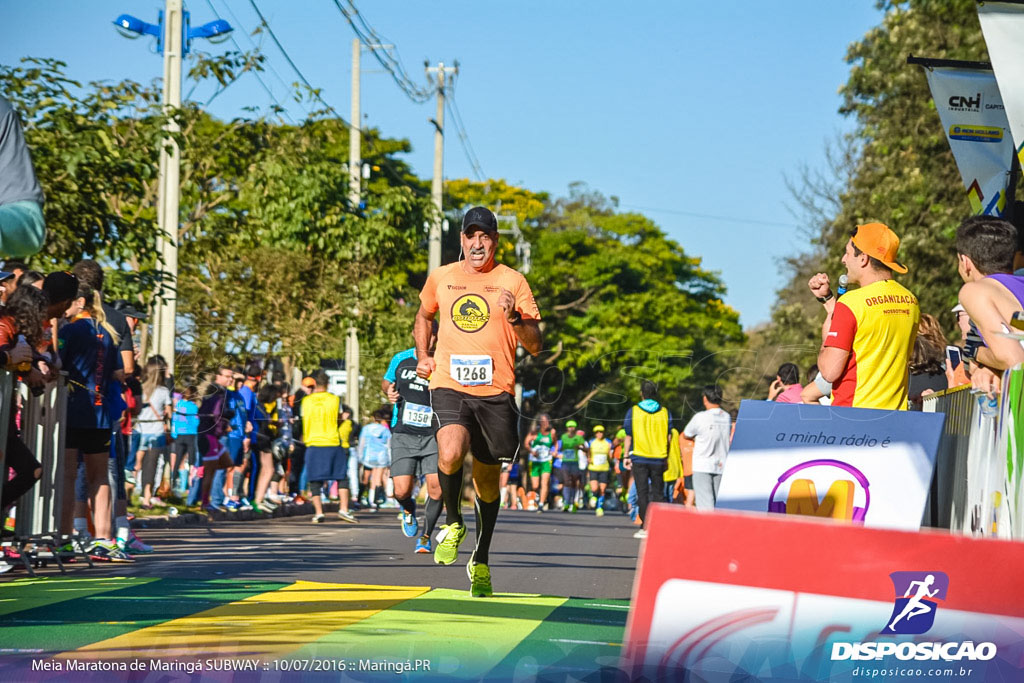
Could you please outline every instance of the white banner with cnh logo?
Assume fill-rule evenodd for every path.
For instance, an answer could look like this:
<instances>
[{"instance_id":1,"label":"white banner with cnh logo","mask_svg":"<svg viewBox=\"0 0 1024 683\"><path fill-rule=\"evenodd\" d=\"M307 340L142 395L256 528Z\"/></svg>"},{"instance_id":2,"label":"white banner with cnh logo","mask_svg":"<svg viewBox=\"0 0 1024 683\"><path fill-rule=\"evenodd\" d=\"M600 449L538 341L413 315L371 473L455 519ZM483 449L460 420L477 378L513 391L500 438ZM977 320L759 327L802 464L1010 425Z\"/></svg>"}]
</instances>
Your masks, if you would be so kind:
<instances>
[{"instance_id":1,"label":"white banner with cnh logo","mask_svg":"<svg viewBox=\"0 0 1024 683\"><path fill-rule=\"evenodd\" d=\"M1014 153L1014 145L996 78L990 70L925 66L931 92L948 142L952 151L974 213L1001 216L1005 208L1005 192Z\"/></svg>"},{"instance_id":2,"label":"white banner with cnh logo","mask_svg":"<svg viewBox=\"0 0 1024 683\"><path fill-rule=\"evenodd\" d=\"M992 65L1006 111L1006 115L1019 157L1024 162L1024 120L1024 5L1012 2L995 2L987 1L978 5L979 17Z\"/></svg>"}]
</instances>

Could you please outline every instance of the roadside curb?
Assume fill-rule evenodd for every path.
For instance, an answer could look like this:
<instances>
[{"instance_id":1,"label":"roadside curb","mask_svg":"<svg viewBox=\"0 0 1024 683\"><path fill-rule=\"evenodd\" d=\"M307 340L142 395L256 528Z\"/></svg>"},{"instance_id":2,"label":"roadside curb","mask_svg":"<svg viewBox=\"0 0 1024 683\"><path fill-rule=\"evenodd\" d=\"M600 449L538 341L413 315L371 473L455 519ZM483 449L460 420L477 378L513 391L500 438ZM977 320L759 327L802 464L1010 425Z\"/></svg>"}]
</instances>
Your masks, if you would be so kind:
<instances>
[{"instance_id":1,"label":"roadside curb","mask_svg":"<svg viewBox=\"0 0 1024 683\"><path fill-rule=\"evenodd\" d=\"M160 515L137 517L131 521L132 528L151 529L206 527L215 522L242 522L263 521L269 519L300 516L312 516L314 511L312 503L306 502L301 505L288 504L278 507L272 514L260 513L250 510L231 512L220 512L186 513L174 516ZM337 512L339 507L337 503L328 502L323 505L324 512Z\"/></svg>"}]
</instances>

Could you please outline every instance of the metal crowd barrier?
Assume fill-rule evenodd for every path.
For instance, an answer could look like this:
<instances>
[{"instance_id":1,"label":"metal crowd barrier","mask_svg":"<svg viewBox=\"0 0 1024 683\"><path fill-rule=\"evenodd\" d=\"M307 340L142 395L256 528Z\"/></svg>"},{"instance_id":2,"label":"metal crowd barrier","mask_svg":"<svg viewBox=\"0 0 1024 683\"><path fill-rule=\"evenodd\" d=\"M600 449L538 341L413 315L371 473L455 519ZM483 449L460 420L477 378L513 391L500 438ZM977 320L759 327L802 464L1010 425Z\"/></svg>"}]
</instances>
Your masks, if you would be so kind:
<instances>
[{"instance_id":1,"label":"metal crowd barrier","mask_svg":"<svg viewBox=\"0 0 1024 683\"><path fill-rule=\"evenodd\" d=\"M39 481L14 504L15 519L13 545L30 575L34 575L33 565L53 561L64 572L64 565L57 549L65 540L59 534L65 463L65 430L67 403L66 373L62 373L56 382L48 384L41 395L34 397L25 385L18 386L18 395L21 401L20 431L22 440L41 465L42 472ZM0 378L3 405L0 411L2 444L6 444L9 409L17 409L8 400L13 394L12 383L16 381L11 373L3 372ZM93 566L83 547L77 547L76 554L82 555L88 565ZM0 454L0 470L6 482L7 468Z\"/></svg>"},{"instance_id":2,"label":"metal crowd barrier","mask_svg":"<svg viewBox=\"0 0 1024 683\"><path fill-rule=\"evenodd\" d=\"M8 468L6 462L6 446L11 408L11 400L15 378L13 374L0 369L0 497L2 497L2 491L8 480ZM0 519L0 526L6 524L6 519Z\"/></svg>"},{"instance_id":3,"label":"metal crowd barrier","mask_svg":"<svg viewBox=\"0 0 1024 683\"><path fill-rule=\"evenodd\" d=\"M57 534L59 529L63 482L65 428L67 404L67 388L64 372L60 379L47 387L42 395L33 397L23 384L21 390L22 401L21 438L42 465L42 475L40 481L19 500L15 529L16 535L22 537Z\"/></svg>"},{"instance_id":4,"label":"metal crowd barrier","mask_svg":"<svg viewBox=\"0 0 1024 683\"><path fill-rule=\"evenodd\" d=\"M924 525L949 529L953 532L969 535L1024 539L1023 495L1021 470L1024 457L1024 368L1017 366L1005 374L1002 394L997 403L982 394L973 393L969 386L959 387L924 397L924 412L943 412L947 417L937 455L935 471L924 521Z\"/></svg>"}]
</instances>

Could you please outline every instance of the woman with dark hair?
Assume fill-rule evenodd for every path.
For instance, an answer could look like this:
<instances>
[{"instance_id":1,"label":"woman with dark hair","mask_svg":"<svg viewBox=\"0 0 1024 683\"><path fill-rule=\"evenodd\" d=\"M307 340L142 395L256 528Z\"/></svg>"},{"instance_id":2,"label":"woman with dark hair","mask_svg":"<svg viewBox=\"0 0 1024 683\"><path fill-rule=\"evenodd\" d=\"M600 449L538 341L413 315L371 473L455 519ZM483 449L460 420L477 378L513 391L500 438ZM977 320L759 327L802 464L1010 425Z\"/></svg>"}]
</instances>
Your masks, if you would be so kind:
<instances>
[{"instance_id":1,"label":"woman with dark hair","mask_svg":"<svg viewBox=\"0 0 1024 683\"><path fill-rule=\"evenodd\" d=\"M946 376L945 355L947 341L936 318L925 312L922 316L909 363L910 379L908 397L910 410L921 411L923 404L923 397L931 393L948 389L948 381Z\"/></svg>"},{"instance_id":2,"label":"woman with dark hair","mask_svg":"<svg viewBox=\"0 0 1024 683\"><path fill-rule=\"evenodd\" d=\"M30 270L24 272L18 282L18 286L32 286L38 289L42 289L45 276L38 271Z\"/></svg>"},{"instance_id":3,"label":"woman with dark hair","mask_svg":"<svg viewBox=\"0 0 1024 683\"><path fill-rule=\"evenodd\" d=\"M12 294L0 318L0 364L9 371L18 372L23 381L34 387L42 387L43 375L33 365L33 360L38 357L39 351L47 351L47 342L44 336L45 315L48 304L47 296L40 289L25 286L17 288ZM17 411L12 409L9 416L4 465L2 472L4 479L0 504L0 518L6 518L6 510L35 485L42 473L41 465L18 435L16 424ZM5 398L12 406L16 405L17 387L15 383L11 395ZM14 469L15 476L7 481L7 468Z\"/></svg>"}]
</instances>

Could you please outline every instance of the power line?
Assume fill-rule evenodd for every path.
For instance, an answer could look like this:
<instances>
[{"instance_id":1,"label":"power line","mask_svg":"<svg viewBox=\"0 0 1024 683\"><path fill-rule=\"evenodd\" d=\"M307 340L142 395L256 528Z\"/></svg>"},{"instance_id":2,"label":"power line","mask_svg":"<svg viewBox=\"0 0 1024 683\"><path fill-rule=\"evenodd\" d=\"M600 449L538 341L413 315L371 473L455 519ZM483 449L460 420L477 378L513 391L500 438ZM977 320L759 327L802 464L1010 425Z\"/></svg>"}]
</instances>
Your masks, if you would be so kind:
<instances>
[{"instance_id":1,"label":"power line","mask_svg":"<svg viewBox=\"0 0 1024 683\"><path fill-rule=\"evenodd\" d=\"M672 214L705 219L764 226L793 228L797 227L794 224L735 217L701 213L675 209L650 207L625 204L620 204L624 208L629 208L638 210Z\"/></svg>"},{"instance_id":2,"label":"power line","mask_svg":"<svg viewBox=\"0 0 1024 683\"><path fill-rule=\"evenodd\" d=\"M253 69L252 72L263 88L288 120L293 124L296 123L276 97L273 92L264 81L257 70ZM231 40L238 52L244 53L244 51L236 40L233 31L229 34ZM217 18L221 19L220 15L210 0L205 0L210 9ZM232 17L236 20L236 25L240 25L237 19L232 12ZM207 103L207 106L213 101L213 96ZM230 7L225 3L230 13ZM254 47L258 48L253 41Z\"/></svg>"},{"instance_id":3,"label":"power line","mask_svg":"<svg viewBox=\"0 0 1024 683\"><path fill-rule=\"evenodd\" d=\"M326 102L320 94L319 90L314 88L306 78L288 54L267 21L254 0L248 1L260 19L261 23L292 69L314 97L347 128L358 126L358 122L348 122L339 114L335 108ZM385 153L379 155L379 164L388 171L397 182L407 187L416 194L423 196L428 196L427 192L406 180L391 164ZM371 138L363 137L372 152L374 146ZM362 136L363 132L359 127L355 127Z\"/></svg>"},{"instance_id":4,"label":"power line","mask_svg":"<svg viewBox=\"0 0 1024 683\"><path fill-rule=\"evenodd\" d=\"M263 52L262 39L258 45L250 33L245 27L236 14L227 0L220 0L222 4L235 22L245 35L249 43L258 51ZM287 83L274 66L272 62L268 59L266 67L269 71L288 92L293 92L294 88L294 84ZM309 111L303 108L303 113L308 115ZM301 101L298 103L301 108ZM233 32L232 39L234 39Z\"/></svg>"},{"instance_id":5,"label":"power line","mask_svg":"<svg viewBox=\"0 0 1024 683\"><path fill-rule=\"evenodd\" d=\"M369 24L356 7L353 0L346 0L347 8L343 6L339 0L333 0L335 5L362 43L370 50L374 57L391 76L402 91L415 103L424 103L430 100L434 94L433 90L419 86L408 76L400 59L395 57L382 46L387 43ZM397 56L397 47L391 47Z\"/></svg>"},{"instance_id":6,"label":"power line","mask_svg":"<svg viewBox=\"0 0 1024 683\"><path fill-rule=\"evenodd\" d=\"M315 99L319 101L330 112L340 121L347 126L352 126L329 104L321 97L319 90L314 88L309 82L286 51L260 10L255 0L249 0L250 4L259 17L262 24L277 47L293 70Z\"/></svg>"},{"instance_id":7,"label":"power line","mask_svg":"<svg viewBox=\"0 0 1024 683\"><path fill-rule=\"evenodd\" d=\"M455 125L457 135L474 174L477 178L477 180L483 182L486 178L471 143L456 102L454 97L455 91L454 86L450 90L449 96L446 100L447 108Z\"/></svg>"}]
</instances>

